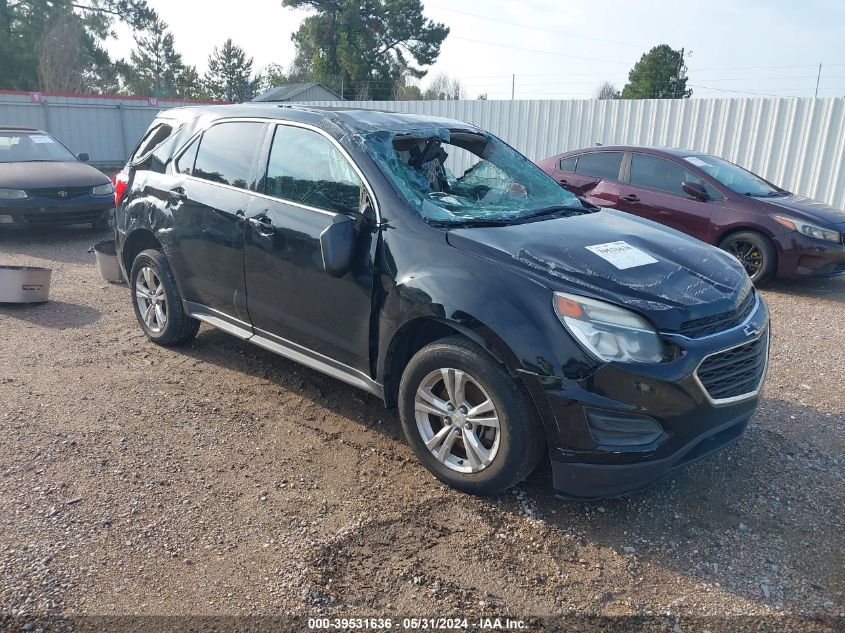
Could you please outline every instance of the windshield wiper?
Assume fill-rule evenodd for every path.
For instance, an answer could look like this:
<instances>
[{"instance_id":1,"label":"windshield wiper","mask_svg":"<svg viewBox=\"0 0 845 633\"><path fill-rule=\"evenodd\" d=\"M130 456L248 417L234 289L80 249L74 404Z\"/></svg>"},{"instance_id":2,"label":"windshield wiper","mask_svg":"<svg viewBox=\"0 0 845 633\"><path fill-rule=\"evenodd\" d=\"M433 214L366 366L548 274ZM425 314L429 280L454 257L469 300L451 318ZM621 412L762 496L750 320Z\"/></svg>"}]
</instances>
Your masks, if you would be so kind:
<instances>
[{"instance_id":1,"label":"windshield wiper","mask_svg":"<svg viewBox=\"0 0 845 633\"><path fill-rule=\"evenodd\" d=\"M573 205L556 205L539 209L527 215L520 216L514 219L521 220L530 219L554 214L562 212L570 212L570 214L578 213L579 214L588 212L590 209L581 205L577 206Z\"/></svg>"},{"instance_id":2,"label":"windshield wiper","mask_svg":"<svg viewBox=\"0 0 845 633\"><path fill-rule=\"evenodd\" d=\"M506 226L514 223L517 218L501 218L497 219L469 218L454 220L429 220L428 223L433 226L440 228L455 228Z\"/></svg>"}]
</instances>

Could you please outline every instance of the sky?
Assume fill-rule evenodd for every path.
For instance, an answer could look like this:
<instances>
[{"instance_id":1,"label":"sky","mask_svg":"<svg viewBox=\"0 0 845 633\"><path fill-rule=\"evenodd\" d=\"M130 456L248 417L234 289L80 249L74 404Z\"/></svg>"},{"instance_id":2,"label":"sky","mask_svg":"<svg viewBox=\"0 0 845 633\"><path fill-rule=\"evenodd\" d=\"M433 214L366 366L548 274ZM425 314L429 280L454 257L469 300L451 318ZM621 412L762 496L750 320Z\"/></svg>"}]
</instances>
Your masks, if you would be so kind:
<instances>
[{"instance_id":1,"label":"sky","mask_svg":"<svg viewBox=\"0 0 845 633\"><path fill-rule=\"evenodd\" d=\"M688 87L693 88L693 97L813 97L821 62L818 97L845 97L845 3L841 0L712 0L705 2L683 2L664 0L423 0L425 16L451 27L438 60L420 82L424 88L430 77L441 72L460 80L469 99L485 93L489 99L511 99L512 89L515 99L590 99L601 82L610 81L621 90L633 65L649 48L664 43L686 52ZM177 48L185 62L205 71L210 51L230 37L254 58L257 71L273 62L288 67L296 52L290 38L308 12L283 8L280 0L147 0L174 32ZM117 38L105 44L114 57L127 57L134 44L132 31L120 27Z\"/></svg>"}]
</instances>

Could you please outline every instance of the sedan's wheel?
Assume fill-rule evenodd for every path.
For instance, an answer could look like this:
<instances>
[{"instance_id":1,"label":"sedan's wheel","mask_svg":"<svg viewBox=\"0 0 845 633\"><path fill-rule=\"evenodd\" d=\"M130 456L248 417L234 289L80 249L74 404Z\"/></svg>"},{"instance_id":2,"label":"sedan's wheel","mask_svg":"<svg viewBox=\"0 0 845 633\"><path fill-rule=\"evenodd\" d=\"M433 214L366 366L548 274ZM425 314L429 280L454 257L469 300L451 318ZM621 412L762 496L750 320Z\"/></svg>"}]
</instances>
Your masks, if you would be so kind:
<instances>
[{"instance_id":1,"label":"sedan's wheel","mask_svg":"<svg viewBox=\"0 0 845 633\"><path fill-rule=\"evenodd\" d=\"M753 282L763 281L772 275L776 266L776 257L775 250L771 242L764 235L751 231L744 231L727 236L718 246L735 256L743 266Z\"/></svg>"},{"instance_id":2,"label":"sedan's wheel","mask_svg":"<svg viewBox=\"0 0 845 633\"><path fill-rule=\"evenodd\" d=\"M418 431L426 446L434 457L449 468L458 472L478 472L489 466L495 458L499 448L500 433L497 410L492 400L480 384L466 372L455 368L443 368L433 371L426 376L417 390L415 401L415 416Z\"/></svg>"},{"instance_id":3,"label":"sedan's wheel","mask_svg":"<svg viewBox=\"0 0 845 633\"><path fill-rule=\"evenodd\" d=\"M518 483L533 471L542 455L545 443L542 428L538 422L528 396L521 384L481 348L463 337L455 336L438 341L423 348L411 359L402 375L399 392L400 417L406 437L418 458L440 480L458 489L477 494L495 494Z\"/></svg>"},{"instance_id":4,"label":"sedan's wheel","mask_svg":"<svg viewBox=\"0 0 845 633\"><path fill-rule=\"evenodd\" d=\"M187 343L195 337L200 323L185 313L180 295L168 261L162 252L157 250L145 250L136 257L131 270L129 283L136 318L149 339L158 344L166 346L173 346Z\"/></svg>"},{"instance_id":5,"label":"sedan's wheel","mask_svg":"<svg viewBox=\"0 0 845 633\"><path fill-rule=\"evenodd\" d=\"M167 302L162 282L151 267L145 266L141 268L135 288L136 302L143 321L147 328L154 333L159 333L164 329L167 319Z\"/></svg>"}]
</instances>

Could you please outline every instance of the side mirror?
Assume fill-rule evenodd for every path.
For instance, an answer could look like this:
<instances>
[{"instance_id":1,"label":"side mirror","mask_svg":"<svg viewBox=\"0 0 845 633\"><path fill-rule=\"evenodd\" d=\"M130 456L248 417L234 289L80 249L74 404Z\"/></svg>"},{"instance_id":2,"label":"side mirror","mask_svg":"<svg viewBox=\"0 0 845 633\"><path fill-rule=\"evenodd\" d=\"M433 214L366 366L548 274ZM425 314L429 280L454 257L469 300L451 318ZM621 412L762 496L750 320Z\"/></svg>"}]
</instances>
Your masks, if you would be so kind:
<instances>
[{"instance_id":1,"label":"side mirror","mask_svg":"<svg viewBox=\"0 0 845 633\"><path fill-rule=\"evenodd\" d=\"M350 269L355 249L355 224L351 218L343 214L337 214L332 224L321 233L320 238L323 265L326 272L333 277L343 277Z\"/></svg>"},{"instance_id":2,"label":"side mirror","mask_svg":"<svg viewBox=\"0 0 845 633\"><path fill-rule=\"evenodd\" d=\"M695 199L701 201L705 201L709 199L709 197L704 187L700 183L690 182L682 182L682 187L683 191Z\"/></svg>"},{"instance_id":3,"label":"side mirror","mask_svg":"<svg viewBox=\"0 0 845 633\"><path fill-rule=\"evenodd\" d=\"M90 158L89 154L85 152L80 152L77 156L80 161L84 163L87 163L90 159Z\"/></svg>"}]
</instances>

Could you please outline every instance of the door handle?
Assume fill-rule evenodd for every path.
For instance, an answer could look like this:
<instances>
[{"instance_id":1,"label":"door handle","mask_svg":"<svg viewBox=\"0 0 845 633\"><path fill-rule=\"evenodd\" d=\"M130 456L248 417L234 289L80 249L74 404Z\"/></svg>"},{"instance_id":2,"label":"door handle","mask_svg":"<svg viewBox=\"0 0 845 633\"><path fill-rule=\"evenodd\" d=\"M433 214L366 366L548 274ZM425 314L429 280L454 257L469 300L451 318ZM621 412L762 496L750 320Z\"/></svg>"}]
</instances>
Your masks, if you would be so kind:
<instances>
[{"instance_id":1,"label":"door handle","mask_svg":"<svg viewBox=\"0 0 845 633\"><path fill-rule=\"evenodd\" d=\"M173 199L180 201L186 200L188 196L187 195L183 187L177 187L169 190L169 196Z\"/></svg>"},{"instance_id":2,"label":"door handle","mask_svg":"<svg viewBox=\"0 0 845 633\"><path fill-rule=\"evenodd\" d=\"M560 179L559 182L560 184L565 186L569 184L567 180L565 179Z\"/></svg>"},{"instance_id":3,"label":"door handle","mask_svg":"<svg viewBox=\"0 0 845 633\"><path fill-rule=\"evenodd\" d=\"M274 229L271 218L263 214L256 217L249 218L248 223L255 228L263 235L269 235L273 233Z\"/></svg>"},{"instance_id":4,"label":"door handle","mask_svg":"<svg viewBox=\"0 0 845 633\"><path fill-rule=\"evenodd\" d=\"M621 196L621 199L626 201L629 202L639 202L640 200L637 195L633 194L627 194L629 195L625 195Z\"/></svg>"}]
</instances>

